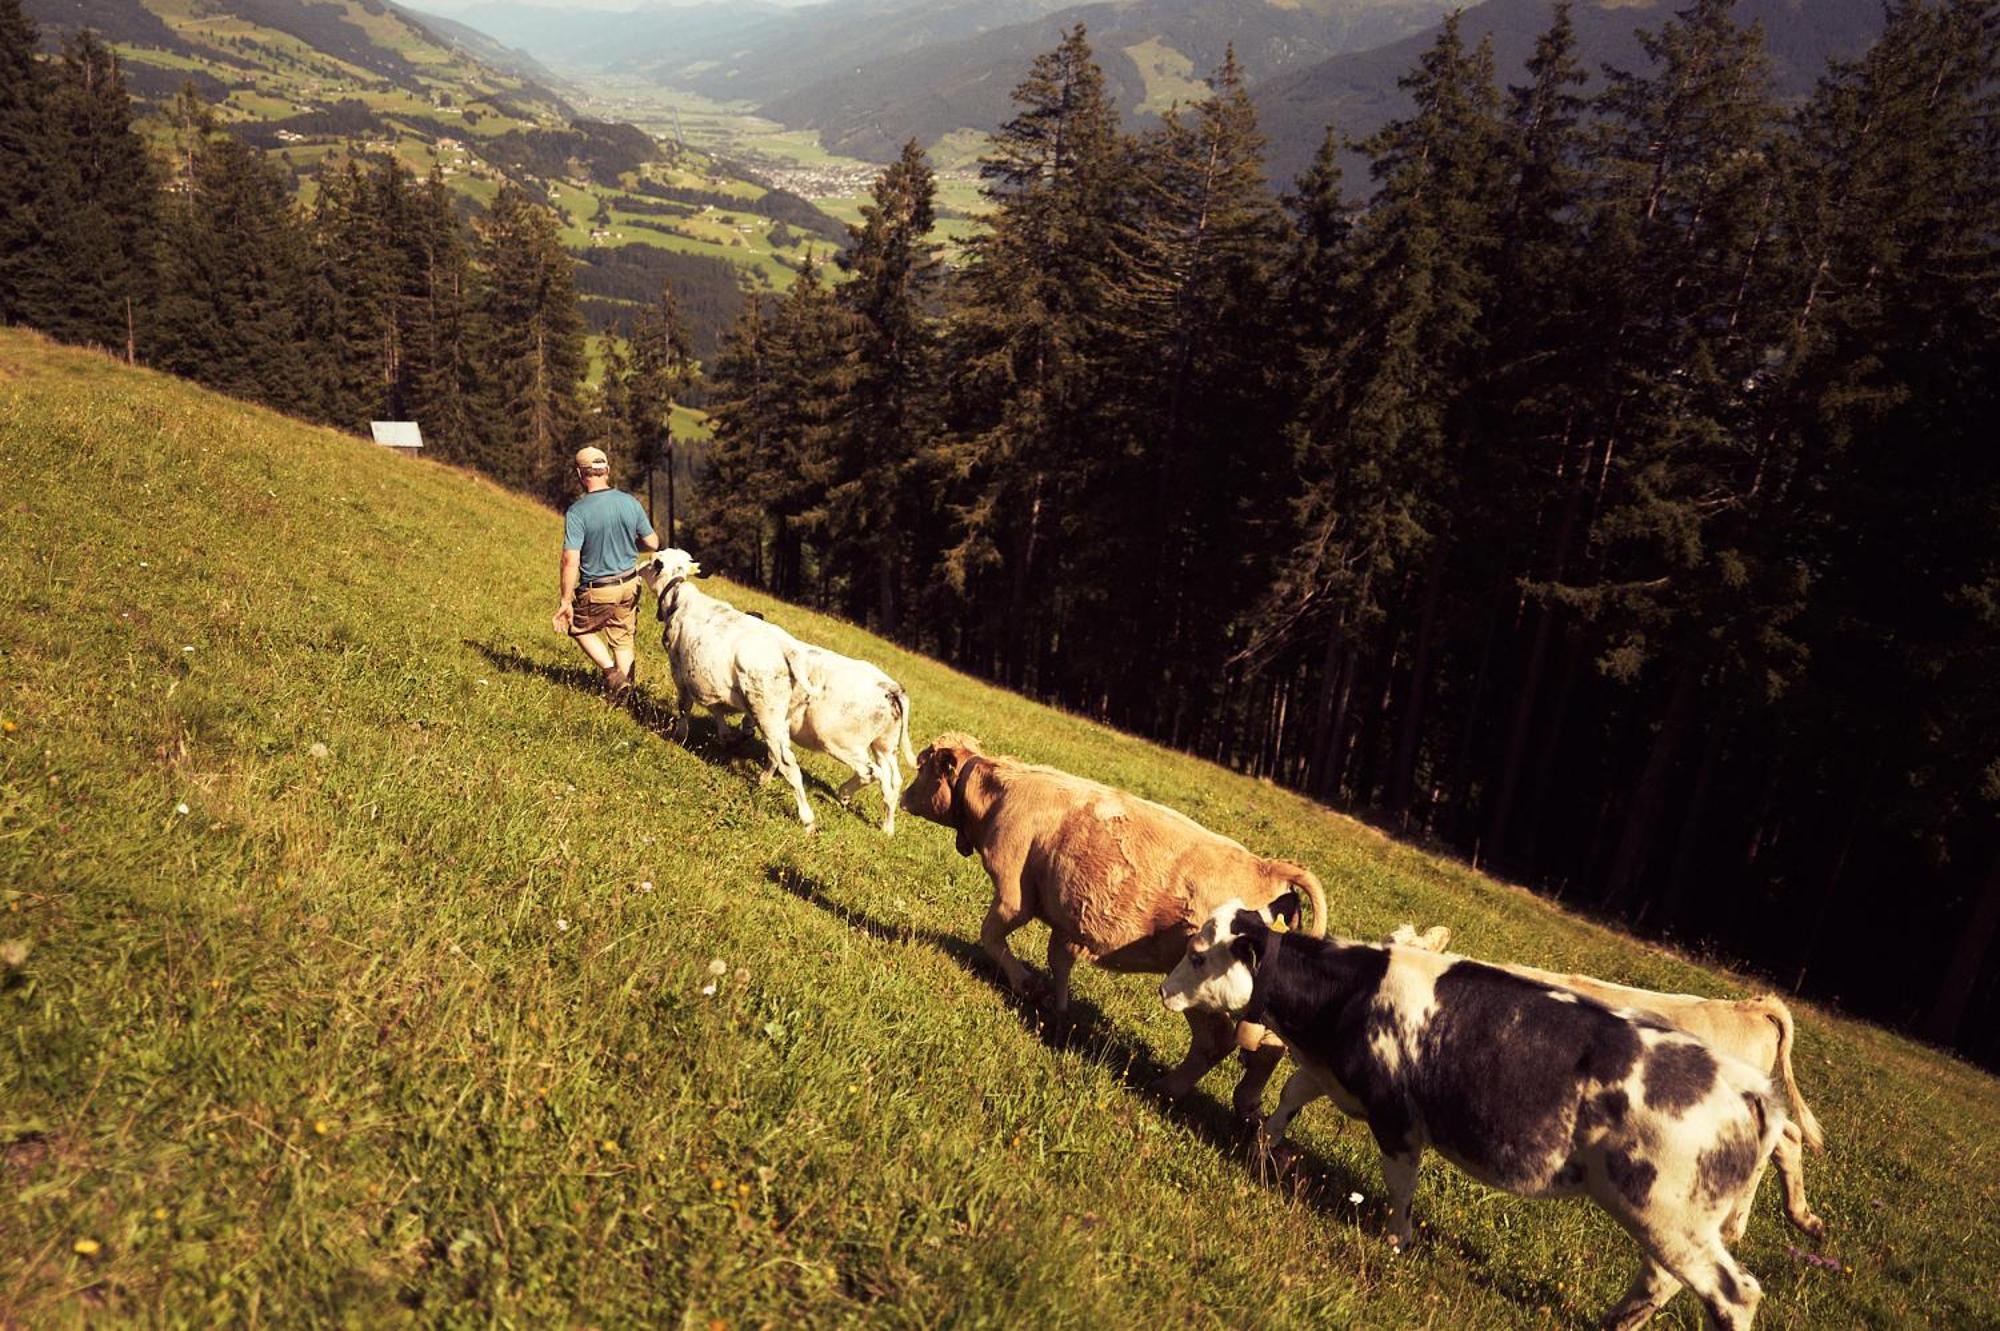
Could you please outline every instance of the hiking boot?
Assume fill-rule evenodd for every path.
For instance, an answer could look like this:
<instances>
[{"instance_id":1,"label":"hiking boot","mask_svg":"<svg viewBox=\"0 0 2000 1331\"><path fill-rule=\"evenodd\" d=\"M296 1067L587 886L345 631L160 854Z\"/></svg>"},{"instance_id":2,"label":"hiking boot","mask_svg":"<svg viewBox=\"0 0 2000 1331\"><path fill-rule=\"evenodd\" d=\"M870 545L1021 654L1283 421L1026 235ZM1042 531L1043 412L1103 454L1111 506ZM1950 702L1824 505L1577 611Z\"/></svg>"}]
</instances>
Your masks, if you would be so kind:
<instances>
[{"instance_id":1,"label":"hiking boot","mask_svg":"<svg viewBox=\"0 0 2000 1331\"><path fill-rule=\"evenodd\" d=\"M631 697L632 683L628 673L615 668L605 672L607 700L612 706L624 706Z\"/></svg>"}]
</instances>

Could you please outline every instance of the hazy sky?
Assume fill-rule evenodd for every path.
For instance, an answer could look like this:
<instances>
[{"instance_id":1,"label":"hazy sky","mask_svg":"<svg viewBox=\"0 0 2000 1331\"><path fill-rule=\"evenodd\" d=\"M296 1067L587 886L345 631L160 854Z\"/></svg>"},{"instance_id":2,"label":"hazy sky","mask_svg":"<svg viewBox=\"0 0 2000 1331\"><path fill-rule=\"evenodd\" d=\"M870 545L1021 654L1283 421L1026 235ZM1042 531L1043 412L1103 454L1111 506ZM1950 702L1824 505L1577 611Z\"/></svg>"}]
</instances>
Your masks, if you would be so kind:
<instances>
[{"instance_id":1,"label":"hazy sky","mask_svg":"<svg viewBox=\"0 0 2000 1331\"><path fill-rule=\"evenodd\" d=\"M580 10L606 10L627 11L640 8L674 7L680 5L716 3L728 3L730 0L412 0L411 8L447 15L456 15L485 5L518 3L537 8ZM818 2L818 0L767 0L768 3L793 6Z\"/></svg>"}]
</instances>

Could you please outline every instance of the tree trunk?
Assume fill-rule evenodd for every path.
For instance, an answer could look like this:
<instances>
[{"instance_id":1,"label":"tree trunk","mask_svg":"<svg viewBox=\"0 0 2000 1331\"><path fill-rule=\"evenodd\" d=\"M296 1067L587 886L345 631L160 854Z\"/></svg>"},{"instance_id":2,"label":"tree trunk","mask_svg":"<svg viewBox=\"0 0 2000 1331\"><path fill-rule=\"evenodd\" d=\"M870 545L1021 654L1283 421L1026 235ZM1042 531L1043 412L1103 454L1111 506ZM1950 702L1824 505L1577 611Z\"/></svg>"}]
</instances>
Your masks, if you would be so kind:
<instances>
[{"instance_id":1,"label":"tree trunk","mask_svg":"<svg viewBox=\"0 0 2000 1331\"><path fill-rule=\"evenodd\" d=\"M1671 929L1687 923L1689 915L1688 902L1690 882L1701 843L1702 824L1715 771L1729 735L1730 726L1718 723L1709 726L1688 808L1682 820L1674 861L1661 898L1660 924Z\"/></svg>"},{"instance_id":2,"label":"tree trunk","mask_svg":"<svg viewBox=\"0 0 2000 1331\"><path fill-rule=\"evenodd\" d=\"M1331 625L1329 629L1321 666L1320 688L1315 706L1311 733L1307 749L1307 766L1304 776L1304 785L1311 793L1324 793L1326 771L1331 757L1334 735L1344 717L1345 703L1343 684L1346 672L1345 634L1339 625Z\"/></svg>"},{"instance_id":3,"label":"tree trunk","mask_svg":"<svg viewBox=\"0 0 2000 1331\"><path fill-rule=\"evenodd\" d=\"M1664 715L1635 788L1600 902L1608 908L1620 905L1643 869L1645 853L1664 797L1667 777L1692 711L1695 682L1693 667L1684 664L1677 672Z\"/></svg>"},{"instance_id":4,"label":"tree trunk","mask_svg":"<svg viewBox=\"0 0 2000 1331\"><path fill-rule=\"evenodd\" d=\"M1439 540L1426 569L1424 590L1408 688L1401 717L1388 786L1387 807L1406 824L1419 748L1438 604L1441 598L1446 562L1446 542Z\"/></svg>"},{"instance_id":5,"label":"tree trunk","mask_svg":"<svg viewBox=\"0 0 2000 1331\"><path fill-rule=\"evenodd\" d=\"M1959 934L1948 966L1924 1025L1925 1035L1942 1043L1956 1043L1982 971L2000 931L2000 852L1996 852L1971 916Z\"/></svg>"}]
</instances>

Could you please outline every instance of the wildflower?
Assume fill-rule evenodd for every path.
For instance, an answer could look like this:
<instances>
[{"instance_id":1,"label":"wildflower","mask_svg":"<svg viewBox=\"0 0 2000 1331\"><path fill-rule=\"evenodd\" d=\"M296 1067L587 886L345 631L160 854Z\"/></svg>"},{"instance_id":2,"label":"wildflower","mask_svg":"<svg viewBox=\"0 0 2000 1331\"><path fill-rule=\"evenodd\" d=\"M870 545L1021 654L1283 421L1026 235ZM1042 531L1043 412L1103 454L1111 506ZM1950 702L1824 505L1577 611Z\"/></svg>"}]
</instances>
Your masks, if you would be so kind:
<instances>
[{"instance_id":1,"label":"wildflower","mask_svg":"<svg viewBox=\"0 0 2000 1331\"><path fill-rule=\"evenodd\" d=\"M93 1239L85 1237L77 1239L73 1245L73 1251L80 1256L89 1257L94 1256L99 1253L101 1246L99 1242Z\"/></svg>"},{"instance_id":2,"label":"wildflower","mask_svg":"<svg viewBox=\"0 0 2000 1331\"><path fill-rule=\"evenodd\" d=\"M600 1142L600 1149L603 1153L610 1154L616 1154L620 1152L620 1147L616 1141L609 1139L605 1139Z\"/></svg>"},{"instance_id":3,"label":"wildflower","mask_svg":"<svg viewBox=\"0 0 2000 1331\"><path fill-rule=\"evenodd\" d=\"M187 815L190 811L189 805L184 801L176 804L175 811L178 815Z\"/></svg>"},{"instance_id":4,"label":"wildflower","mask_svg":"<svg viewBox=\"0 0 2000 1331\"><path fill-rule=\"evenodd\" d=\"M703 986L700 991L703 996L712 996L716 993L717 989L716 983L712 981Z\"/></svg>"},{"instance_id":5,"label":"wildflower","mask_svg":"<svg viewBox=\"0 0 2000 1331\"><path fill-rule=\"evenodd\" d=\"M570 926L569 921L564 917L558 917L556 924L558 932L567 932Z\"/></svg>"},{"instance_id":6,"label":"wildflower","mask_svg":"<svg viewBox=\"0 0 2000 1331\"><path fill-rule=\"evenodd\" d=\"M751 1185L747 1182L743 1182L738 1184L737 1191L740 1196L747 1196L752 1192Z\"/></svg>"},{"instance_id":7,"label":"wildflower","mask_svg":"<svg viewBox=\"0 0 2000 1331\"><path fill-rule=\"evenodd\" d=\"M750 977L750 973L746 968L739 968L733 974L733 980L740 985L746 983Z\"/></svg>"},{"instance_id":8,"label":"wildflower","mask_svg":"<svg viewBox=\"0 0 2000 1331\"><path fill-rule=\"evenodd\" d=\"M11 720L0 721L0 731L10 734L15 733L18 728L17 723Z\"/></svg>"},{"instance_id":9,"label":"wildflower","mask_svg":"<svg viewBox=\"0 0 2000 1331\"><path fill-rule=\"evenodd\" d=\"M712 1191L721 1192L726 1186L725 1181L720 1178L715 1178L710 1181Z\"/></svg>"},{"instance_id":10,"label":"wildflower","mask_svg":"<svg viewBox=\"0 0 2000 1331\"><path fill-rule=\"evenodd\" d=\"M325 1136L329 1130L326 1120L322 1119L314 1120L313 1127L313 1131L316 1136Z\"/></svg>"},{"instance_id":11,"label":"wildflower","mask_svg":"<svg viewBox=\"0 0 2000 1331\"><path fill-rule=\"evenodd\" d=\"M719 978L728 972L727 962L719 958L711 960L707 968L709 974Z\"/></svg>"},{"instance_id":12,"label":"wildflower","mask_svg":"<svg viewBox=\"0 0 2000 1331\"><path fill-rule=\"evenodd\" d=\"M1349 1194L1348 1199L1352 1204L1359 1205L1363 1203L1365 1199L1362 1193L1356 1191Z\"/></svg>"},{"instance_id":13,"label":"wildflower","mask_svg":"<svg viewBox=\"0 0 2000 1331\"><path fill-rule=\"evenodd\" d=\"M475 683L479 686L489 686L489 681L485 678L478 678Z\"/></svg>"},{"instance_id":14,"label":"wildflower","mask_svg":"<svg viewBox=\"0 0 2000 1331\"><path fill-rule=\"evenodd\" d=\"M654 889L654 883L650 880L642 880L639 884L639 891L642 893L651 893Z\"/></svg>"},{"instance_id":15,"label":"wildflower","mask_svg":"<svg viewBox=\"0 0 2000 1331\"><path fill-rule=\"evenodd\" d=\"M184 654L192 654L197 649L192 645L184 645L182 649Z\"/></svg>"},{"instance_id":16,"label":"wildflower","mask_svg":"<svg viewBox=\"0 0 2000 1331\"><path fill-rule=\"evenodd\" d=\"M169 1213L164 1206L156 1206L152 1213L152 1217L156 1222L165 1221L168 1217Z\"/></svg>"},{"instance_id":17,"label":"wildflower","mask_svg":"<svg viewBox=\"0 0 2000 1331\"><path fill-rule=\"evenodd\" d=\"M323 760L330 756L330 750L325 743L316 741L308 749L309 756L317 760Z\"/></svg>"}]
</instances>

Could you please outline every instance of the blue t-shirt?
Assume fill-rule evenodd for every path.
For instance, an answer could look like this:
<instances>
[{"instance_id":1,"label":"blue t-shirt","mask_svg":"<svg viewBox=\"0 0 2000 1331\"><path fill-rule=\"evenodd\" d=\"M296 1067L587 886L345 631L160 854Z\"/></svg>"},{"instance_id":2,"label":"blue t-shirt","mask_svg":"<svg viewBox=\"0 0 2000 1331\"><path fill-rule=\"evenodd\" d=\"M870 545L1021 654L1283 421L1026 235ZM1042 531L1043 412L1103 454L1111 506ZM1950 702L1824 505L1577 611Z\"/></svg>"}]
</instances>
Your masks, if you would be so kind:
<instances>
[{"instance_id":1,"label":"blue t-shirt","mask_svg":"<svg viewBox=\"0 0 2000 1331\"><path fill-rule=\"evenodd\" d=\"M638 561L638 540L654 532L643 506L632 496L614 488L588 493L575 500L565 512L564 549L580 551L580 573L583 582L630 572Z\"/></svg>"}]
</instances>

